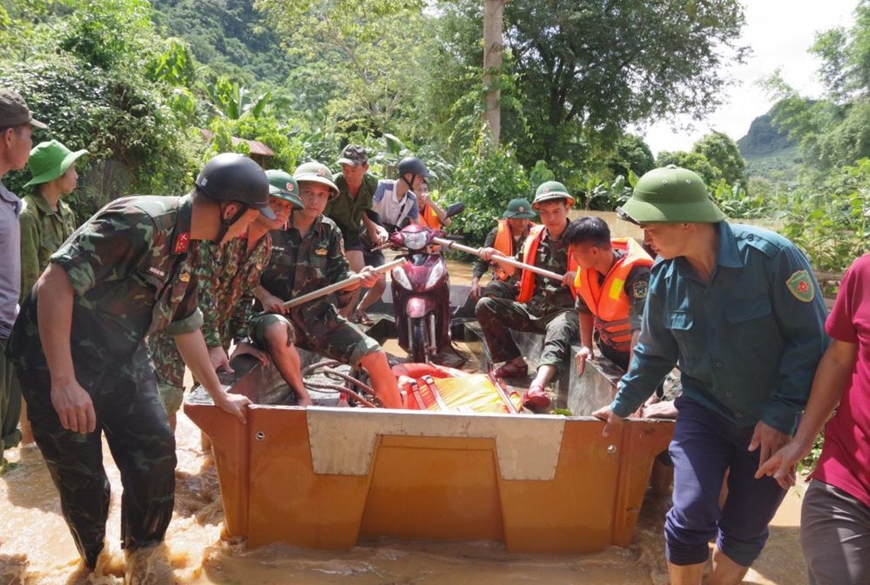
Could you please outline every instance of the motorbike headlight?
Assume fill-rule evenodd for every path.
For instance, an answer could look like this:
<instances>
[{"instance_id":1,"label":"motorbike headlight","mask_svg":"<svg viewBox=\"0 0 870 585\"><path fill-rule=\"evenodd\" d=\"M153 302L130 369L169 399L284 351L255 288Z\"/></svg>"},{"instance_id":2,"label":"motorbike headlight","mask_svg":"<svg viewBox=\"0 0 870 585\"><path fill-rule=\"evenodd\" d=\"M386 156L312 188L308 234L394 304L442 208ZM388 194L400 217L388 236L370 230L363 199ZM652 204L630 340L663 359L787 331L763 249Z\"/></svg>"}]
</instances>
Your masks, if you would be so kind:
<instances>
[{"instance_id":1,"label":"motorbike headlight","mask_svg":"<svg viewBox=\"0 0 870 585\"><path fill-rule=\"evenodd\" d=\"M407 290L411 290L412 288L411 284L407 276L404 271L400 268L394 268L391 272L392 279L393 283L397 283L403 288Z\"/></svg>"},{"instance_id":2,"label":"motorbike headlight","mask_svg":"<svg viewBox=\"0 0 870 585\"><path fill-rule=\"evenodd\" d=\"M418 251L423 249L427 246L429 238L429 231L422 231L415 233L404 233L404 245L410 250Z\"/></svg>"},{"instance_id":3,"label":"motorbike headlight","mask_svg":"<svg viewBox=\"0 0 870 585\"><path fill-rule=\"evenodd\" d=\"M437 263L435 263L427 279L426 286L427 289L434 287L438 280L444 275L445 271L445 265L442 261Z\"/></svg>"}]
</instances>

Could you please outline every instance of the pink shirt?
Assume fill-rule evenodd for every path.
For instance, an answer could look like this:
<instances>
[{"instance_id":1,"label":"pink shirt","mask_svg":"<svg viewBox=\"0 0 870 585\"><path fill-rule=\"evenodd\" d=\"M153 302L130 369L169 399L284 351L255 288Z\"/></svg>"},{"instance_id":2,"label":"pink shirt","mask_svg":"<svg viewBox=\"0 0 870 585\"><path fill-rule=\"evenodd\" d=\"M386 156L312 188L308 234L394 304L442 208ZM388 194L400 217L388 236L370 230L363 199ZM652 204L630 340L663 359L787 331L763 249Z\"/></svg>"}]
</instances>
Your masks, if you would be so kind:
<instances>
[{"instance_id":1,"label":"pink shirt","mask_svg":"<svg viewBox=\"0 0 870 585\"><path fill-rule=\"evenodd\" d=\"M858 345L857 359L849 387L845 391L835 415L825 426L825 442L818 466L811 477L843 490L870 507L870 253L857 259L845 274L833 309L826 322L826 331L833 339Z\"/></svg>"}]
</instances>

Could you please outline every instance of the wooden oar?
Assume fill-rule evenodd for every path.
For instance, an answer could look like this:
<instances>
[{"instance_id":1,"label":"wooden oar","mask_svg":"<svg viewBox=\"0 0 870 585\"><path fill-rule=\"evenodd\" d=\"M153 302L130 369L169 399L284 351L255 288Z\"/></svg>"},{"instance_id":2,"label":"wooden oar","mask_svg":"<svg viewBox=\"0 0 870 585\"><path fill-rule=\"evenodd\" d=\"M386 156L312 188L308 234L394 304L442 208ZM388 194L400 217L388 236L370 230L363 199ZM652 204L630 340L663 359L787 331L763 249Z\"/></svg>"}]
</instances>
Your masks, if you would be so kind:
<instances>
[{"instance_id":1,"label":"wooden oar","mask_svg":"<svg viewBox=\"0 0 870 585\"><path fill-rule=\"evenodd\" d=\"M292 299L283 303L282 306L288 309L321 297L345 288L358 282L361 280L361 276L358 274L351 277ZM380 266L374 268L374 272L379 273L387 272L400 265L405 262L405 258L399 258Z\"/></svg>"},{"instance_id":2,"label":"wooden oar","mask_svg":"<svg viewBox=\"0 0 870 585\"><path fill-rule=\"evenodd\" d=\"M528 270L539 275L556 280L561 281L564 276L533 265L527 264L506 256L498 255L493 255L492 260L500 263L504 263L524 270ZM472 254L479 257L479 249L459 244L455 241L436 237L432 241L441 245L448 249L453 248L466 253Z\"/></svg>"}]
</instances>

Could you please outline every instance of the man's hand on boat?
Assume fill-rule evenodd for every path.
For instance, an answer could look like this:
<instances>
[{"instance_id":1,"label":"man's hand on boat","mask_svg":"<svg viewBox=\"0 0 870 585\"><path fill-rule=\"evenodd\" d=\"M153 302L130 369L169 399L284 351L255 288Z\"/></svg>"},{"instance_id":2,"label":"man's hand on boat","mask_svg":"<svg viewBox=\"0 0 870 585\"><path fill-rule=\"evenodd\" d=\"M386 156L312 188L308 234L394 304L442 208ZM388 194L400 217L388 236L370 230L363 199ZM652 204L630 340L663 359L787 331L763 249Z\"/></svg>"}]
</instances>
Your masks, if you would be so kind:
<instances>
[{"instance_id":1,"label":"man's hand on boat","mask_svg":"<svg viewBox=\"0 0 870 585\"><path fill-rule=\"evenodd\" d=\"M595 358L592 348L584 346L582 346L577 352L575 356L575 363L578 376L583 374L587 360L594 360Z\"/></svg>"},{"instance_id":2,"label":"man's hand on boat","mask_svg":"<svg viewBox=\"0 0 870 585\"><path fill-rule=\"evenodd\" d=\"M604 421L606 423L602 430L602 437L609 437L612 432L616 431L623 421L623 418L617 415L613 414L609 405L592 412L592 416Z\"/></svg>"},{"instance_id":3,"label":"man's hand on boat","mask_svg":"<svg viewBox=\"0 0 870 585\"><path fill-rule=\"evenodd\" d=\"M216 391L212 391L207 389L215 405L226 412L236 417L242 424L246 424L246 417L245 413L247 406L252 403L245 395L229 393L222 389Z\"/></svg>"},{"instance_id":4,"label":"man's hand on boat","mask_svg":"<svg viewBox=\"0 0 870 585\"><path fill-rule=\"evenodd\" d=\"M64 429L83 434L93 432L96 425L96 419L95 412L90 395L79 384L73 377L68 380L52 380L51 391L51 398L52 404L59 417L61 425Z\"/></svg>"},{"instance_id":5,"label":"man's hand on boat","mask_svg":"<svg viewBox=\"0 0 870 585\"><path fill-rule=\"evenodd\" d=\"M208 349L209 358L215 371L224 371L230 373L234 373L234 371L230 365L230 360L226 352L222 346L216 346Z\"/></svg>"},{"instance_id":6,"label":"man's hand on boat","mask_svg":"<svg viewBox=\"0 0 870 585\"><path fill-rule=\"evenodd\" d=\"M238 355L249 355L255 358L264 366L268 365L270 358L268 352L258 348L246 341L242 341L237 344L232 354L231 359Z\"/></svg>"}]
</instances>

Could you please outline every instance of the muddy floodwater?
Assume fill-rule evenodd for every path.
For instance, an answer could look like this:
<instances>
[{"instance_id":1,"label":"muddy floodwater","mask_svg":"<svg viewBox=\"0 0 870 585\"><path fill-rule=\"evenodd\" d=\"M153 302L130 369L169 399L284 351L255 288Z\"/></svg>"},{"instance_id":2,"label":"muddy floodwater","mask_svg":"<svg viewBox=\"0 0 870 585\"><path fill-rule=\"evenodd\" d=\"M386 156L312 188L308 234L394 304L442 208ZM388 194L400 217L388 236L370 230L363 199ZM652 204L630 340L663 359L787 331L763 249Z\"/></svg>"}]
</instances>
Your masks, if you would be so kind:
<instances>
[{"instance_id":1,"label":"muddy floodwater","mask_svg":"<svg viewBox=\"0 0 870 585\"><path fill-rule=\"evenodd\" d=\"M215 466L209 454L202 451L199 430L181 413L177 430L178 446L177 490L174 515L163 546L154 558L138 564L133 582L239 585L312 584L407 585L506 584L667 584L662 525L668 498L648 496L644 504L633 545L625 549L614 547L594 555L558 556L507 554L500 543L366 542L347 552L326 552L297 549L276 545L248 551L244 542L227 539L222 532L223 516ZM121 483L108 448L104 446L104 463L113 488L107 532L107 548L94 575L85 572L60 512L58 496L37 448L31 446L6 451L7 458L18 465L0 478L0 585L28 584L63 585L124 583L127 560L119 547ZM771 535L763 554L746 577L745 583L786 585L806 583L798 536L800 492L791 490L771 526ZM455 281L470 273L468 267L450 265ZM539 505L559 507L559 502L546 501ZM590 481L594 481L595 469L589 469Z\"/></svg>"}]
</instances>

